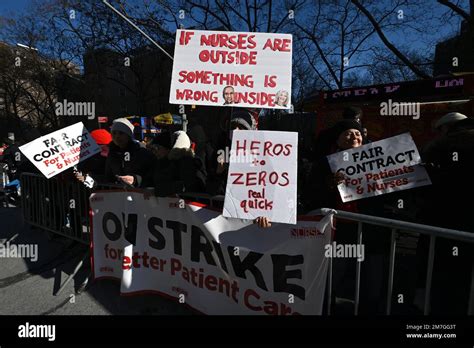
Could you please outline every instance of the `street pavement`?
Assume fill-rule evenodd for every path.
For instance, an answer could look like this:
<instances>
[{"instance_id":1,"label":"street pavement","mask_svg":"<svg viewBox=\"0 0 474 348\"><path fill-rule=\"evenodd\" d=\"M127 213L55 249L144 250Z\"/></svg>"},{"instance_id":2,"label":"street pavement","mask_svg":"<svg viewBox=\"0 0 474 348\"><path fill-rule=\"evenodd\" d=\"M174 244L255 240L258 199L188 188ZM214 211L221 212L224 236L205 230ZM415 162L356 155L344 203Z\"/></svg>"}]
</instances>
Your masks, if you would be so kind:
<instances>
[{"instance_id":1,"label":"street pavement","mask_svg":"<svg viewBox=\"0 0 474 348\"><path fill-rule=\"evenodd\" d=\"M14 236L19 235L9 244L33 244L38 245L38 260L34 262L27 258L0 258L0 315L138 315L142 314L153 315L191 315L195 313L178 303L156 295L120 296L120 285L118 281L108 280L90 281L84 291L76 293L87 276L90 270L89 261L58 296L53 295L59 287L72 272L87 250L86 246L42 230L33 228L24 222L22 218L21 209L16 207L0 207L0 243L5 243Z\"/></svg>"}]
</instances>

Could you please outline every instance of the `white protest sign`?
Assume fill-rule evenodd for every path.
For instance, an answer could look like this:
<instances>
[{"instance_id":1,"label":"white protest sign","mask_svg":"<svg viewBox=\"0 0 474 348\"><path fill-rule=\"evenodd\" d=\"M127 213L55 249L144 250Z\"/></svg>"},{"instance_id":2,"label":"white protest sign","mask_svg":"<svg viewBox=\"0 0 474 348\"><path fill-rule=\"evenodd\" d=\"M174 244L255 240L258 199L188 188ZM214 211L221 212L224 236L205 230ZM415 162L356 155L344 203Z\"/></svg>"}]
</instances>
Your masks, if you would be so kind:
<instances>
[{"instance_id":1,"label":"white protest sign","mask_svg":"<svg viewBox=\"0 0 474 348\"><path fill-rule=\"evenodd\" d=\"M177 30L169 102L173 104L182 104L249 107L258 108L287 109L291 108L292 55L292 34L235 32L191 30Z\"/></svg>"},{"instance_id":2,"label":"white protest sign","mask_svg":"<svg viewBox=\"0 0 474 348\"><path fill-rule=\"evenodd\" d=\"M41 172L48 179L90 157L101 151L100 149L81 121L73 125L64 128L41 137L20 147L21 151Z\"/></svg>"},{"instance_id":3,"label":"white protest sign","mask_svg":"<svg viewBox=\"0 0 474 348\"><path fill-rule=\"evenodd\" d=\"M342 201L347 202L363 198L432 184L425 168L419 165L421 159L413 139L409 133L399 135L375 142L359 147L346 150L327 156L329 164L333 173L341 172L346 176L346 180L338 186Z\"/></svg>"},{"instance_id":4,"label":"white protest sign","mask_svg":"<svg viewBox=\"0 0 474 348\"><path fill-rule=\"evenodd\" d=\"M194 203L187 203L183 208L177 199L144 196L138 189L126 192L114 192L100 191L91 195L92 225L92 267L95 279L112 278L121 279L121 294L131 295L151 292L176 299L179 303L193 308L205 314L232 315L293 315L297 314L322 315L329 259L326 255L331 240L332 216L300 216L297 225L275 224L267 231L262 231L258 226L247 221L225 218L218 212Z\"/></svg>"},{"instance_id":5,"label":"white protest sign","mask_svg":"<svg viewBox=\"0 0 474 348\"><path fill-rule=\"evenodd\" d=\"M267 217L273 222L295 224L297 209L296 199L297 189L297 164L298 134L294 132L256 131L239 130L233 132L230 161L223 213L224 216L252 220L260 216Z\"/></svg>"}]
</instances>

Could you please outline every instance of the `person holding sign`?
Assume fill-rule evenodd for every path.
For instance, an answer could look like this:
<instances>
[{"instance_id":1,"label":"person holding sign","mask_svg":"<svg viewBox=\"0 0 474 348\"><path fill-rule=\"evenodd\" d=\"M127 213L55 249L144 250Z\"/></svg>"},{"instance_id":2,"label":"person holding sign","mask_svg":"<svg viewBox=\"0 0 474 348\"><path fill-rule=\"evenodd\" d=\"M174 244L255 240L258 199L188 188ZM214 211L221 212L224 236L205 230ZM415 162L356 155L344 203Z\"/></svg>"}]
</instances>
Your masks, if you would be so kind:
<instances>
[{"instance_id":1,"label":"person holding sign","mask_svg":"<svg viewBox=\"0 0 474 348\"><path fill-rule=\"evenodd\" d=\"M77 165L77 171L74 173L77 180L83 183L87 188L94 188L100 182L104 181L104 175L106 164L106 160L109 153L109 145L112 141L112 136L106 129L96 129L90 133L95 142L100 146L102 152L98 153Z\"/></svg>"},{"instance_id":2,"label":"person holding sign","mask_svg":"<svg viewBox=\"0 0 474 348\"><path fill-rule=\"evenodd\" d=\"M338 123L328 131L328 149L326 153L313 164L313 171L310 176L312 189L309 190L307 199L310 209L315 209L323 207L334 208L348 211L357 212L357 204L350 202L342 203L339 193L337 190L337 185L343 182L345 178L344 174L340 172L332 175L326 156L332 153L338 152L349 149L362 146L363 140L362 133L362 129L359 123L354 120L343 120Z\"/></svg>"},{"instance_id":3,"label":"person holding sign","mask_svg":"<svg viewBox=\"0 0 474 348\"><path fill-rule=\"evenodd\" d=\"M474 168L474 119L458 112L452 112L443 116L434 124L434 128L439 132L439 136L426 145L421 154L423 161L432 181L433 185L421 188L418 193L420 210L417 217L421 222L428 225L465 231L474 233L474 204L472 198L474 194L474 187L470 181ZM474 244L465 242L437 237L435 247L435 257L432 282L431 303L431 314L456 315L466 315L466 309L469 303L469 289L471 289L471 276L474 265ZM421 235L417 247L419 282L418 287L422 289L426 277L427 263L430 242L428 236ZM463 195L467 199L460 199Z\"/></svg>"},{"instance_id":4,"label":"person holding sign","mask_svg":"<svg viewBox=\"0 0 474 348\"><path fill-rule=\"evenodd\" d=\"M346 178L343 173L332 173L326 155L315 161L310 177L311 180L306 199L311 210L323 207L377 216L383 216L383 202L381 196L367 198L356 201L343 202L337 188L338 185L343 183ZM386 273L383 266L386 262L382 255L389 250L389 240L390 234L380 231L371 230L371 225L364 226L365 261L363 265L361 284L361 312L369 310L381 311L383 301L382 296ZM363 146L363 129L358 121L345 119L339 122L329 130L329 148L333 149L325 155ZM333 262L334 268L334 295L338 297L347 298L354 296L356 260L335 258ZM337 244L357 244L357 222L338 220L334 239ZM348 156L348 165L353 160Z\"/></svg>"},{"instance_id":5,"label":"person holding sign","mask_svg":"<svg viewBox=\"0 0 474 348\"><path fill-rule=\"evenodd\" d=\"M212 195L224 195L226 190L227 179L230 156L232 133L237 130L256 130L256 125L252 115L244 109L235 109L231 117L229 130L223 134L218 145L218 149L209 162L207 166L208 168L208 174L206 186L206 191Z\"/></svg>"},{"instance_id":6,"label":"person holding sign","mask_svg":"<svg viewBox=\"0 0 474 348\"><path fill-rule=\"evenodd\" d=\"M110 151L106 161L106 168L105 172L108 182L116 182L135 187L146 187L152 185L152 176L155 159L153 155L149 150L142 148L138 142L134 141L133 136L134 127L127 118L119 118L114 121L111 129L112 139L112 143L110 143Z\"/></svg>"},{"instance_id":7,"label":"person holding sign","mask_svg":"<svg viewBox=\"0 0 474 348\"><path fill-rule=\"evenodd\" d=\"M243 109L237 109L232 115L230 123L230 129L220 147L215 158L208 171L209 173L208 179L206 185L206 190L213 195L225 195L226 191L230 157L230 151L233 132L241 130L257 130L256 123L252 115L247 111ZM271 220L265 217L258 217L252 221L262 228L267 228L271 227Z\"/></svg>"}]
</instances>

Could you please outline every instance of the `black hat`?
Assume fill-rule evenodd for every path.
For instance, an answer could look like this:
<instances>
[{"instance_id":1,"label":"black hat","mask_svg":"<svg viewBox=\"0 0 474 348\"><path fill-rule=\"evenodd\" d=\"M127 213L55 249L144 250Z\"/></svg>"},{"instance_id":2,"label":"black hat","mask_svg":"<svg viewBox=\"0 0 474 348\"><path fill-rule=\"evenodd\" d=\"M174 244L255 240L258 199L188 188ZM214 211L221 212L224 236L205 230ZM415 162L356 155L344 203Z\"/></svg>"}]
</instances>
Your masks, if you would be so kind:
<instances>
[{"instance_id":1,"label":"black hat","mask_svg":"<svg viewBox=\"0 0 474 348\"><path fill-rule=\"evenodd\" d=\"M233 112L231 118L230 123L233 124L238 124L247 130L254 130L256 129L255 122L253 117L248 111L244 110L238 110Z\"/></svg>"},{"instance_id":2,"label":"black hat","mask_svg":"<svg viewBox=\"0 0 474 348\"><path fill-rule=\"evenodd\" d=\"M154 138L152 142L153 145L159 145L171 150L172 146L171 142L172 144L171 136L170 132L166 131L157 134Z\"/></svg>"},{"instance_id":3,"label":"black hat","mask_svg":"<svg viewBox=\"0 0 474 348\"><path fill-rule=\"evenodd\" d=\"M348 107L344 109L343 114L343 119L354 120L359 119L362 115L362 110L358 107Z\"/></svg>"},{"instance_id":4,"label":"black hat","mask_svg":"<svg viewBox=\"0 0 474 348\"><path fill-rule=\"evenodd\" d=\"M332 128L332 132L333 138L336 142L340 134L349 129L354 129L358 130L362 133L363 133L362 126L357 121L353 120L346 119L341 121L337 122Z\"/></svg>"}]
</instances>

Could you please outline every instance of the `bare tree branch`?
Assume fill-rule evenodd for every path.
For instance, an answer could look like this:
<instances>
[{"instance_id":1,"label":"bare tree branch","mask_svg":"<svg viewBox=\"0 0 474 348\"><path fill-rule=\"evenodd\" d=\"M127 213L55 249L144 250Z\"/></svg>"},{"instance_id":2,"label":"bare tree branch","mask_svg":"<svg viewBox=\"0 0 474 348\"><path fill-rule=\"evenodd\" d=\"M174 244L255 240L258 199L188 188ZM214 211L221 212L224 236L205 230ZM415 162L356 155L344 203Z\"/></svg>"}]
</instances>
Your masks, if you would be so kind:
<instances>
[{"instance_id":1,"label":"bare tree branch","mask_svg":"<svg viewBox=\"0 0 474 348\"><path fill-rule=\"evenodd\" d=\"M382 41L386 46L388 48L402 61L417 75L425 79L429 79L430 77L413 64L407 57L403 54L388 40L377 22L367 9L357 0L350 0L367 18L373 26Z\"/></svg>"},{"instance_id":2,"label":"bare tree branch","mask_svg":"<svg viewBox=\"0 0 474 348\"><path fill-rule=\"evenodd\" d=\"M469 14L459 7L447 0L437 0L437 2L443 5L448 7L454 12L458 14L468 21L471 21L471 17Z\"/></svg>"},{"instance_id":3,"label":"bare tree branch","mask_svg":"<svg viewBox=\"0 0 474 348\"><path fill-rule=\"evenodd\" d=\"M295 21L295 25L302 31L306 34L308 35L308 39L312 41L315 45L317 50L331 75L339 88L343 88L340 81L337 77L330 63L327 59L315 36L300 25Z\"/></svg>"},{"instance_id":4,"label":"bare tree branch","mask_svg":"<svg viewBox=\"0 0 474 348\"><path fill-rule=\"evenodd\" d=\"M271 27L272 11L272 0L269 0L268 9L268 15L267 30L265 31L269 32L271 31Z\"/></svg>"}]
</instances>

